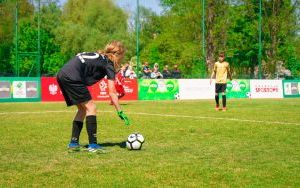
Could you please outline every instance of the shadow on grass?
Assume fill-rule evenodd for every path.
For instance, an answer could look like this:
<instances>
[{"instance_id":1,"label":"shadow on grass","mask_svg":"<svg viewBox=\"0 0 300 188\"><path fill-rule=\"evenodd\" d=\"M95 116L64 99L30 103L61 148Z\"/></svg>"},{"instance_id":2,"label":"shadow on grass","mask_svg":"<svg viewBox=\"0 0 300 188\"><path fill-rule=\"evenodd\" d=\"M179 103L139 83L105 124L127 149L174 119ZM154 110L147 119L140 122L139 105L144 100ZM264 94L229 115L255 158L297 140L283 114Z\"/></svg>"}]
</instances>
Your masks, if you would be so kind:
<instances>
[{"instance_id":1,"label":"shadow on grass","mask_svg":"<svg viewBox=\"0 0 300 188\"><path fill-rule=\"evenodd\" d=\"M99 144L104 147L108 147L119 146L121 148L126 148L126 141L122 141L124 142L110 143L112 142L103 143Z\"/></svg>"},{"instance_id":2,"label":"shadow on grass","mask_svg":"<svg viewBox=\"0 0 300 188\"><path fill-rule=\"evenodd\" d=\"M119 146L121 148L126 148L126 141L122 141L124 142L118 142L114 143L110 142L102 143L97 143L100 145L104 147L110 147ZM83 146L86 148L88 148L88 144L87 144Z\"/></svg>"}]
</instances>

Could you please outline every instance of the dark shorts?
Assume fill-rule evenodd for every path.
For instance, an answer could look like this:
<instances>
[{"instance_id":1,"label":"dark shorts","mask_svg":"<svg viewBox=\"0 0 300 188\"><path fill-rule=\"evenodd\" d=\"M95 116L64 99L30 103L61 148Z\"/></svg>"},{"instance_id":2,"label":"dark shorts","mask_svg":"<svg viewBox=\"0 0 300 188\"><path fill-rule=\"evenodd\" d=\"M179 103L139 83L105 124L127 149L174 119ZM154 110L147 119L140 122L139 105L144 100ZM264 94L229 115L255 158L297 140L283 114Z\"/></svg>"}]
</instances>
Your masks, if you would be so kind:
<instances>
[{"instance_id":1,"label":"dark shorts","mask_svg":"<svg viewBox=\"0 0 300 188\"><path fill-rule=\"evenodd\" d=\"M222 84L224 83L216 83L215 86L215 93L221 93L226 91L226 88L227 84L226 83Z\"/></svg>"},{"instance_id":2,"label":"dark shorts","mask_svg":"<svg viewBox=\"0 0 300 188\"><path fill-rule=\"evenodd\" d=\"M79 81L74 81L70 79L69 77L62 72L59 72L57 76L57 81L59 85L65 100L68 107L69 106L76 105L81 103L86 102L92 99L92 98L88 89L86 85Z\"/></svg>"}]
</instances>

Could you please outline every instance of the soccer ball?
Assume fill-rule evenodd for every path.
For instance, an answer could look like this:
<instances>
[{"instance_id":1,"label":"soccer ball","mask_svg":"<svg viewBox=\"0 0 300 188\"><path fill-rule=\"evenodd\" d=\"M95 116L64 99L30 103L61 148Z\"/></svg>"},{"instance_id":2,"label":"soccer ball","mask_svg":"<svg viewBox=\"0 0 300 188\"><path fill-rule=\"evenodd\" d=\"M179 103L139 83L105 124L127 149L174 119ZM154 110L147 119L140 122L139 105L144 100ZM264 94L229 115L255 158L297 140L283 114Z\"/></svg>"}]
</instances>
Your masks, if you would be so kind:
<instances>
[{"instance_id":1,"label":"soccer ball","mask_svg":"<svg viewBox=\"0 0 300 188\"><path fill-rule=\"evenodd\" d=\"M180 94L178 93L177 92L174 96L174 97L176 100L180 100Z\"/></svg>"},{"instance_id":2,"label":"soccer ball","mask_svg":"<svg viewBox=\"0 0 300 188\"><path fill-rule=\"evenodd\" d=\"M126 147L130 150L140 150L142 148L142 144L143 144L145 140L143 136L144 135L142 135L139 133L133 133L129 135L127 140L126 143Z\"/></svg>"}]
</instances>

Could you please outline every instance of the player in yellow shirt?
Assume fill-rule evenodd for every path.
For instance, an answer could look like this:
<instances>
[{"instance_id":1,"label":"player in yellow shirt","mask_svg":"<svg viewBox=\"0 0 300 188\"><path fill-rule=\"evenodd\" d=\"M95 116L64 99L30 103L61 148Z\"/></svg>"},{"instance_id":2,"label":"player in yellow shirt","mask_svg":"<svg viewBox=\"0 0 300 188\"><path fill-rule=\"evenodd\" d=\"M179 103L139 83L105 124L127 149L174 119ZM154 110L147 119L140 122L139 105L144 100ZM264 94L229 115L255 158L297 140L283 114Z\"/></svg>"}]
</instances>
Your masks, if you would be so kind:
<instances>
[{"instance_id":1,"label":"player in yellow shirt","mask_svg":"<svg viewBox=\"0 0 300 188\"><path fill-rule=\"evenodd\" d=\"M218 61L214 64L214 68L211 76L210 83L211 83L214 76L216 76L215 81L216 79L215 90L216 111L219 111L219 93L222 93L222 103L223 107L222 110L224 111L228 110L226 108L226 91L227 75L231 81L232 79L229 63L225 61L225 54L223 51L219 56Z\"/></svg>"}]
</instances>

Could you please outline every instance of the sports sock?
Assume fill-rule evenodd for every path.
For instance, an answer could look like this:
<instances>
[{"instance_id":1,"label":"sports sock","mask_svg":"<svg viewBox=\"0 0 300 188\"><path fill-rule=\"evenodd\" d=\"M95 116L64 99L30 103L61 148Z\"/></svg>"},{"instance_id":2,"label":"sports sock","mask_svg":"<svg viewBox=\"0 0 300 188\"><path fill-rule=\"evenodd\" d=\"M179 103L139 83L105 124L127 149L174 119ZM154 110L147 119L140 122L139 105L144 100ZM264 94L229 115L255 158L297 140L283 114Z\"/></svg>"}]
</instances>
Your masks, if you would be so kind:
<instances>
[{"instance_id":1,"label":"sports sock","mask_svg":"<svg viewBox=\"0 0 300 188\"><path fill-rule=\"evenodd\" d=\"M79 121L73 121L72 134L71 139L71 143L79 143L79 137L83 126L83 122Z\"/></svg>"},{"instance_id":2,"label":"sports sock","mask_svg":"<svg viewBox=\"0 0 300 188\"><path fill-rule=\"evenodd\" d=\"M216 106L219 106L219 95L215 95Z\"/></svg>"},{"instance_id":3,"label":"sports sock","mask_svg":"<svg viewBox=\"0 0 300 188\"><path fill-rule=\"evenodd\" d=\"M226 95L222 95L222 102L224 109L226 106Z\"/></svg>"},{"instance_id":4,"label":"sports sock","mask_svg":"<svg viewBox=\"0 0 300 188\"><path fill-rule=\"evenodd\" d=\"M89 143L90 144L97 144L97 125L96 116L92 115L88 116L86 116L86 127L88 135Z\"/></svg>"}]
</instances>

